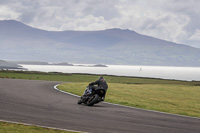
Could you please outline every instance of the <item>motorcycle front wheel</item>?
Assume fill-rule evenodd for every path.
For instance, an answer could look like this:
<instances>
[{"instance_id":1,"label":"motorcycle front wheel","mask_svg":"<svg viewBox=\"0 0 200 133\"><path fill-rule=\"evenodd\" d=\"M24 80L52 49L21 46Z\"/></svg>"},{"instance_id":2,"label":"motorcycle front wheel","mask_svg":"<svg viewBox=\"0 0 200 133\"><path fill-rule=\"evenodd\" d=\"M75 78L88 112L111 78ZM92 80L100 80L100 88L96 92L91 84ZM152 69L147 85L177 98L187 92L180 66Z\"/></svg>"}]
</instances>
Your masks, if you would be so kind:
<instances>
[{"instance_id":1,"label":"motorcycle front wheel","mask_svg":"<svg viewBox=\"0 0 200 133\"><path fill-rule=\"evenodd\" d=\"M89 106L93 106L94 104L98 102L99 96L96 94L90 97L89 98L86 104Z\"/></svg>"},{"instance_id":2,"label":"motorcycle front wheel","mask_svg":"<svg viewBox=\"0 0 200 133\"><path fill-rule=\"evenodd\" d=\"M83 102L82 98L80 98L79 100L78 98L77 104L82 104Z\"/></svg>"}]
</instances>

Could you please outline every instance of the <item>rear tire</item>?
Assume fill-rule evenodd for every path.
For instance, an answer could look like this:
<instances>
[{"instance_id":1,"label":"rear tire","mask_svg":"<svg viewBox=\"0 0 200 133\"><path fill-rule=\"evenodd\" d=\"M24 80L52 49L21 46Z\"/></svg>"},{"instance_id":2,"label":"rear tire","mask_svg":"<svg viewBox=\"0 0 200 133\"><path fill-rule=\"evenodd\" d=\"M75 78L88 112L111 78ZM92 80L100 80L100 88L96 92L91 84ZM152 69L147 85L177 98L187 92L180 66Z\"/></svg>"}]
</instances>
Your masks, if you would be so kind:
<instances>
[{"instance_id":1,"label":"rear tire","mask_svg":"<svg viewBox=\"0 0 200 133\"><path fill-rule=\"evenodd\" d=\"M96 94L94 95L88 99L87 103L85 103L89 106L92 106L96 103L98 102L99 96Z\"/></svg>"}]
</instances>

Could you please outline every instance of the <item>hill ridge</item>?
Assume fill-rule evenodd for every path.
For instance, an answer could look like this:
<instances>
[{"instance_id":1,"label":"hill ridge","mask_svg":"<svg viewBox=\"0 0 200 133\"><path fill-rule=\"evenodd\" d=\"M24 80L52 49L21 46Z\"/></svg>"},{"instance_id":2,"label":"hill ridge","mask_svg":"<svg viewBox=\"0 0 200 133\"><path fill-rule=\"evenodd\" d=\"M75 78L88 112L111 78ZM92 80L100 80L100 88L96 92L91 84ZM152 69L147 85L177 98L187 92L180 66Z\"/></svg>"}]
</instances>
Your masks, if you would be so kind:
<instances>
[{"instance_id":1,"label":"hill ridge","mask_svg":"<svg viewBox=\"0 0 200 133\"><path fill-rule=\"evenodd\" d=\"M0 56L2 59L13 60L31 61L60 62L80 63L93 64L115 64L134 65L138 65L181 66L200 66L200 49L185 45L171 42L159 39L149 36L140 34L134 31L127 29L122 29L116 28L97 31L75 31L71 30L61 31L48 31L35 28L14 20L4 20L0 22ZM5 30L9 28L13 30ZM13 26L9 26L10 23Z\"/></svg>"}]
</instances>

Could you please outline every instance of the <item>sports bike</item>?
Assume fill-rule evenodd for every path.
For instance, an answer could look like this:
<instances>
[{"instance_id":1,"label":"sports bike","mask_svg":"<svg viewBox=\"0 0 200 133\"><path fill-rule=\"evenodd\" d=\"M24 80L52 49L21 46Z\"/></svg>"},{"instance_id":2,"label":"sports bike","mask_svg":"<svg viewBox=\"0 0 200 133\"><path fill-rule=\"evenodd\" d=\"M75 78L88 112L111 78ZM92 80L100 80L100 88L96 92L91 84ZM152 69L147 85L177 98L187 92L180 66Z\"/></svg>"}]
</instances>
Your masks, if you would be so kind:
<instances>
[{"instance_id":1,"label":"sports bike","mask_svg":"<svg viewBox=\"0 0 200 133\"><path fill-rule=\"evenodd\" d=\"M104 101L105 96L106 92L105 90L97 87L97 89L91 89L94 87L90 86L87 86L84 92L83 96L81 96L77 103L80 104L84 103L85 104L89 106L93 106L93 105L98 103L102 101Z\"/></svg>"}]
</instances>

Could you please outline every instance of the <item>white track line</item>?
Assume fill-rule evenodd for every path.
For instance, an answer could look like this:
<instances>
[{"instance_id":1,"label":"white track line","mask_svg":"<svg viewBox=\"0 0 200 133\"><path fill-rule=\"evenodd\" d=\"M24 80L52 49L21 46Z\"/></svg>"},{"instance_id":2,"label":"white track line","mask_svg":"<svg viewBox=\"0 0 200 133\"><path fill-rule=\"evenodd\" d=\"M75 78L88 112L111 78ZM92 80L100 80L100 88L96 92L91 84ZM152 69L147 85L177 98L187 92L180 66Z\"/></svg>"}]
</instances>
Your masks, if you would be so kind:
<instances>
[{"instance_id":1,"label":"white track line","mask_svg":"<svg viewBox=\"0 0 200 133\"><path fill-rule=\"evenodd\" d=\"M176 116L180 117L191 118L200 120L200 118L196 117L187 116L183 115L174 114L163 112L150 110L144 109L133 107L123 105L115 104L106 102L102 102L104 103L117 106L128 108L140 110L146 111L159 113L163 114ZM56 87L60 84L58 84L54 86L54 90L55 89L63 93L77 97L81 97L79 96L74 94L64 91L61 90Z\"/></svg>"},{"instance_id":2,"label":"white track line","mask_svg":"<svg viewBox=\"0 0 200 133\"><path fill-rule=\"evenodd\" d=\"M54 90L55 89L63 93L77 97L81 97L79 96L74 94L64 91L61 90L56 87L60 84L58 84L54 86Z\"/></svg>"}]
</instances>

